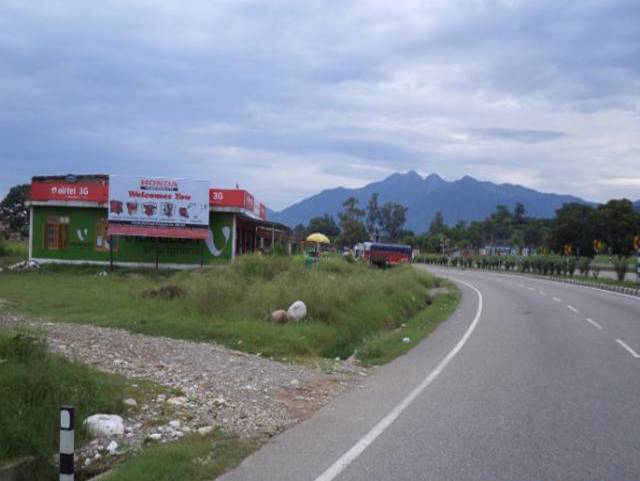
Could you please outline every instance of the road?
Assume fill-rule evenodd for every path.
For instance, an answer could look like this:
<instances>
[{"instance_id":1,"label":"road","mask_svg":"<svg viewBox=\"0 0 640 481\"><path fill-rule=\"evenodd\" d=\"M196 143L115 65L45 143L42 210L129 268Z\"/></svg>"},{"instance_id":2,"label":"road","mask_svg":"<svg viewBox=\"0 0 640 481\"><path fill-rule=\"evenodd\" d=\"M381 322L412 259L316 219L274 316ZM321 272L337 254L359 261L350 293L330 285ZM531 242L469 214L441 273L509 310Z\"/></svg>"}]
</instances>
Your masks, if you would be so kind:
<instances>
[{"instance_id":1,"label":"road","mask_svg":"<svg viewBox=\"0 0 640 481\"><path fill-rule=\"evenodd\" d=\"M463 291L463 300L454 315L414 349L368 377L360 388L348 392L304 422L277 437L235 469L220 479L227 481L287 481L532 480L551 479L574 480L640 480L640 299L546 280L492 273L431 269L439 275L451 277Z\"/></svg>"}]
</instances>

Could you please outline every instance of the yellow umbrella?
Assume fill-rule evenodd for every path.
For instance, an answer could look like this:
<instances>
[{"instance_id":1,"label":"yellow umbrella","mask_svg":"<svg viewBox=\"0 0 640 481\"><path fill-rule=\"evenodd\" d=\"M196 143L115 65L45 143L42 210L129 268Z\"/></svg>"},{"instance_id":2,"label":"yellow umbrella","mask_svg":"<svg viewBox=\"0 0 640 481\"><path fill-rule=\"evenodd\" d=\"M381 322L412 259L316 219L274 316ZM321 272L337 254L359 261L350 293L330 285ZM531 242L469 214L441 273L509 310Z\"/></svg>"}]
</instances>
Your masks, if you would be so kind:
<instances>
[{"instance_id":1,"label":"yellow umbrella","mask_svg":"<svg viewBox=\"0 0 640 481\"><path fill-rule=\"evenodd\" d=\"M306 239L307 242L313 242L317 243L330 244L330 242L329 238L325 235L321 233L314 233L309 235Z\"/></svg>"}]
</instances>

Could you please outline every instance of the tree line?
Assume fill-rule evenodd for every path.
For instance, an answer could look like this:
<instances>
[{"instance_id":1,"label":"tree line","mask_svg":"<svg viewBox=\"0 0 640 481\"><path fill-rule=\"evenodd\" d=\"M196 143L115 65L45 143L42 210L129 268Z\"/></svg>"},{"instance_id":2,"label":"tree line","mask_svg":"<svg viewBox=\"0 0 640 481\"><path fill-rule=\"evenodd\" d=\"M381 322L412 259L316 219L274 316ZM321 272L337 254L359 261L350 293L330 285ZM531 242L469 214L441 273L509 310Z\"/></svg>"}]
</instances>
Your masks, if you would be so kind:
<instances>
[{"instance_id":1,"label":"tree line","mask_svg":"<svg viewBox=\"0 0 640 481\"><path fill-rule=\"evenodd\" d=\"M337 220L330 214L311 218L307 226L300 224L293 229L302 235L320 231L342 246L352 246L358 242L369 240L406 243L426 253L450 253L456 250L476 250L489 246L509 247L521 252L525 248L539 252L592 257L597 254L606 254L619 257L628 257L636 251L640 233L640 214L628 199L614 199L596 206L576 203L568 203L557 209L552 219L529 217L524 205L518 201L512 210L504 205L497 205L495 211L483 220L468 223L461 220L452 225L446 223L442 212L437 212L430 224L423 233L418 234L405 228L407 208L397 203L387 203L380 205L378 193L374 193L363 209L355 197L348 198L343 204Z\"/></svg>"}]
</instances>

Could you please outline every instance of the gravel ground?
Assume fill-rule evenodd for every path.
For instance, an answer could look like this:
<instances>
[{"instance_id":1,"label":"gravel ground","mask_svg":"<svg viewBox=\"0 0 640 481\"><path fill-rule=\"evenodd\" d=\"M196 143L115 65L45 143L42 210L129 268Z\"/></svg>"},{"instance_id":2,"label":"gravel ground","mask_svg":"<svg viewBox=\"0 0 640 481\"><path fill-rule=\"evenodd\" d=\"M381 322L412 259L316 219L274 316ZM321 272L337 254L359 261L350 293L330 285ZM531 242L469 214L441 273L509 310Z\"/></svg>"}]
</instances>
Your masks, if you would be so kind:
<instances>
[{"instance_id":1,"label":"gravel ground","mask_svg":"<svg viewBox=\"0 0 640 481\"><path fill-rule=\"evenodd\" d=\"M28 320L22 316L0 314L0 328L23 326L42 328L46 331L51 349L69 359L83 362L108 372L121 374L131 379L146 379L181 391L184 395L161 395L152 402L143 405L133 414L125 419L126 433L125 445L133 449L154 433L161 442L175 439L203 427L214 426L243 437L265 437L272 436L305 418L350 387L359 384L368 371L350 362L336 361L323 369L279 362L229 349L216 344L191 342L167 338L133 334L123 330L75 324L45 322ZM110 440L96 440L83 455L90 459L103 450ZM156 418L163 418L164 425L159 425Z\"/></svg>"}]
</instances>

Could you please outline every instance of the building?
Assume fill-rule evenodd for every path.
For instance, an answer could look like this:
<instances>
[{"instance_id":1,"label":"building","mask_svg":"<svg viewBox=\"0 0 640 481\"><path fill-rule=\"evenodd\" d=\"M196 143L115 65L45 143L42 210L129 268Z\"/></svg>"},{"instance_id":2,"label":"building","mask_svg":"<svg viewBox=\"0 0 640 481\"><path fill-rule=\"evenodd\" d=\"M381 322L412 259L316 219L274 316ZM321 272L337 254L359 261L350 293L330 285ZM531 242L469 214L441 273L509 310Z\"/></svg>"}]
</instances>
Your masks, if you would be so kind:
<instances>
[{"instance_id":1,"label":"building","mask_svg":"<svg viewBox=\"0 0 640 481\"><path fill-rule=\"evenodd\" d=\"M110 222L109 175L67 175L33 177L27 205L30 209L29 244L29 258L38 262L83 263L139 267L154 266L181 268L230 262L238 255L268 248L275 243L282 243L290 252L296 240L290 228L282 224L268 221L264 204L258 203L247 190L210 188L208 194L208 225L199 239L181 238L173 233L146 235L113 235L114 225Z\"/></svg>"}]
</instances>

